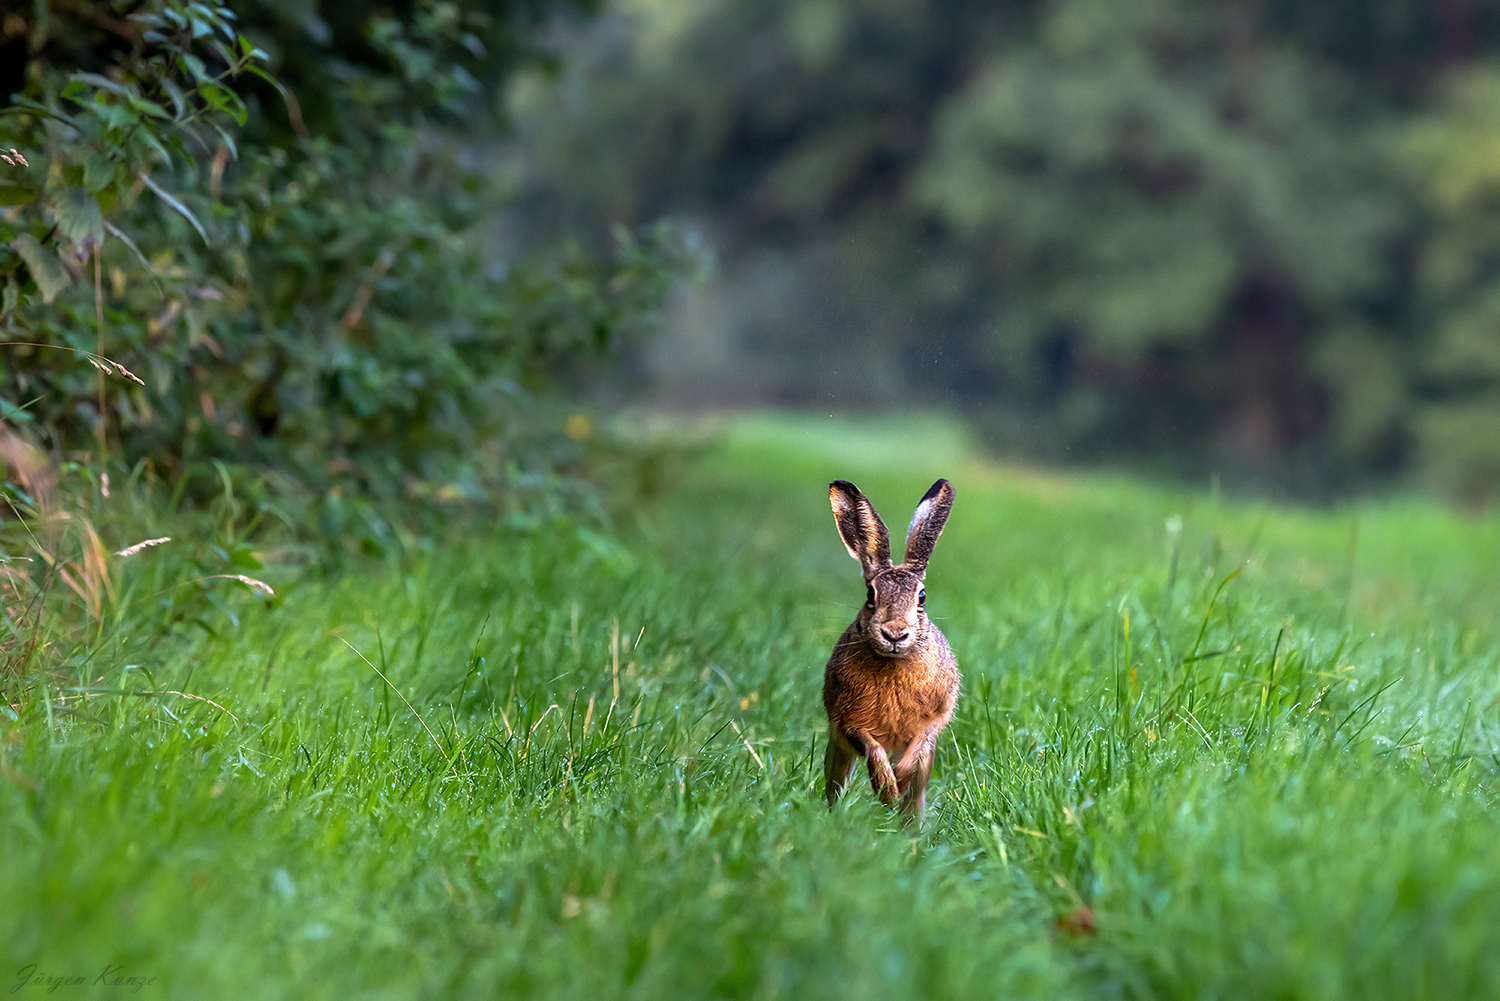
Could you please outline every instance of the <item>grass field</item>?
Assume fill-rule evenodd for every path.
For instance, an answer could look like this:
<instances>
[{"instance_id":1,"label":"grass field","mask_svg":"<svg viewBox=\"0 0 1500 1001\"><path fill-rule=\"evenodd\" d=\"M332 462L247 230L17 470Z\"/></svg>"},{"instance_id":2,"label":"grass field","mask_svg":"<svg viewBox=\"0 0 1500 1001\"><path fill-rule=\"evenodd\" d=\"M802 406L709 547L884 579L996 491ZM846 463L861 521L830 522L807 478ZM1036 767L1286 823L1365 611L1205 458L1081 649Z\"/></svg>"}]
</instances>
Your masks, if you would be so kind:
<instances>
[{"instance_id":1,"label":"grass field","mask_svg":"<svg viewBox=\"0 0 1500 1001\"><path fill-rule=\"evenodd\" d=\"M110 978L150 978L139 997L1452 998L1500 996L1500 709L1500 524L1405 499L1313 512L1157 487L1103 475L1065 475L987 464L941 420L742 419L614 539L560 524L497 530L420 555L348 565L341 573L264 571L281 592L274 604L244 596L162 636L157 624L167 556L133 556L100 639L69 654L62 683L0 713L0 978L19 995L103 996L137 988ZM953 480L959 497L928 577L929 611L949 636L965 678L960 711L941 742L926 830L914 839L875 803L866 783L831 813L821 799L821 665L864 594L826 506L829 479L857 481L899 535L917 499L938 474Z\"/></svg>"}]
</instances>

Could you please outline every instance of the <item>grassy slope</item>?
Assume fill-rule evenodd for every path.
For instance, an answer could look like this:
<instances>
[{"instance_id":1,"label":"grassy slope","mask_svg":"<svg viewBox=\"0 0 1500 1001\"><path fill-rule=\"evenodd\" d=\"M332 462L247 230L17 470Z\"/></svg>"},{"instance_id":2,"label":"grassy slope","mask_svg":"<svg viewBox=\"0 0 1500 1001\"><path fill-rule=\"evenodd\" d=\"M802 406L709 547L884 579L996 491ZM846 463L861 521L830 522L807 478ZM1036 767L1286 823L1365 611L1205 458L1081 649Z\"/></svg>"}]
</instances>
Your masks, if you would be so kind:
<instances>
[{"instance_id":1,"label":"grassy slope","mask_svg":"<svg viewBox=\"0 0 1500 1001\"><path fill-rule=\"evenodd\" d=\"M1221 502L1103 477L1065 477L981 464L945 424L897 421L881 426L767 418L740 423L644 521L627 550L573 530L495 536L396 569L372 563L337 580L304 580L278 609L244 609L240 626L217 639L190 633L152 648L134 619L77 676L134 685L126 664L144 664L160 687L212 697L235 715L181 697L91 699L92 723L24 706L21 723L0 722L0 971L94 978L107 962L153 977L152 996L381 996L505 994L655 997L953 996L1450 997L1500 995L1500 827L1495 812L1500 528L1408 501L1321 514ZM959 499L929 576L930 611L949 635L965 675L965 696L940 756L927 832L914 844L862 791L830 814L821 803L821 662L863 595L826 510L826 481L851 477L883 508L895 535L935 475L953 478ZM361 649L421 711L422 723L342 641ZM1083 902L1096 909L1097 935L1059 932Z\"/></svg>"}]
</instances>

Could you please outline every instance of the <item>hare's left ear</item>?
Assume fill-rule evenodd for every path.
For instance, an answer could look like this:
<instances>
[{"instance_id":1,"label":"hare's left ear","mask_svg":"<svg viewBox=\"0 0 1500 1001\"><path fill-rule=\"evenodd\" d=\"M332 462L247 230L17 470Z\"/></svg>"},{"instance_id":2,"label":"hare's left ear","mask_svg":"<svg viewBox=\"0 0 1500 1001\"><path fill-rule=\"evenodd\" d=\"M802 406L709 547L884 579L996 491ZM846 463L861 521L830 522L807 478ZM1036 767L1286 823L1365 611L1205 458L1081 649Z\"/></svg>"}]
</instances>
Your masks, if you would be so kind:
<instances>
[{"instance_id":1,"label":"hare's left ear","mask_svg":"<svg viewBox=\"0 0 1500 1001\"><path fill-rule=\"evenodd\" d=\"M869 501L855 485L847 481L834 481L830 486L830 502L840 536L851 556L861 562L864 578L869 582L879 571L891 567L889 537L886 527Z\"/></svg>"},{"instance_id":2,"label":"hare's left ear","mask_svg":"<svg viewBox=\"0 0 1500 1001\"><path fill-rule=\"evenodd\" d=\"M926 566L951 510L954 499L954 491L947 479L938 479L921 500L914 514L907 533L905 563L908 568L920 573L925 572Z\"/></svg>"}]
</instances>

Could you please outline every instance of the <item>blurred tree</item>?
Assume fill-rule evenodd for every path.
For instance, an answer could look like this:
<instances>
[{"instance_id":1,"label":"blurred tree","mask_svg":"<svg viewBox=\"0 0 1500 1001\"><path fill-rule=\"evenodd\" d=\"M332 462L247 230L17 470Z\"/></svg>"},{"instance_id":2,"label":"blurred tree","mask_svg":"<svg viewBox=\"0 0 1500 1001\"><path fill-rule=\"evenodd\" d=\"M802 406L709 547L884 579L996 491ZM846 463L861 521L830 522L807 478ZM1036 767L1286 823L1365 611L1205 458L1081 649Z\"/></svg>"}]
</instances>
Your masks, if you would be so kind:
<instances>
[{"instance_id":1,"label":"blurred tree","mask_svg":"<svg viewBox=\"0 0 1500 1001\"><path fill-rule=\"evenodd\" d=\"M1403 160L1427 210L1428 228L1416 269L1427 297L1430 327L1410 359L1411 419L1419 459L1430 476L1448 490L1472 501L1494 496L1500 489L1500 66L1479 66L1453 75L1432 113L1411 124L1404 135Z\"/></svg>"},{"instance_id":2,"label":"blurred tree","mask_svg":"<svg viewBox=\"0 0 1500 1001\"><path fill-rule=\"evenodd\" d=\"M1242 9L1169 0L1125 6L1066 0L1049 6L1033 45L992 57L947 105L912 192L973 249L975 262L1005 287L1006 303L993 336L1001 357L1020 361L1010 380L1021 385L1049 353L1070 371L1062 377L1042 367L1043 378L1075 381L1105 397L1071 437L1074 446L1101 449L1174 444L1196 429L1217 427L1237 455L1254 460L1275 456L1320 430L1319 401L1304 360L1312 328L1337 326L1350 299L1365 293L1381 278L1380 254L1394 220L1379 196L1378 152L1369 135L1346 126L1348 80L1258 36Z\"/></svg>"},{"instance_id":3,"label":"blurred tree","mask_svg":"<svg viewBox=\"0 0 1500 1001\"><path fill-rule=\"evenodd\" d=\"M791 400L821 399L833 384L840 399L958 401L1004 445L1058 456L1133 456L1193 469L1306 474L1313 490L1417 467L1460 492L1494 490L1477 452L1456 448L1454 426L1479 428L1500 403L1443 367L1454 334L1436 334L1480 306L1489 278L1439 278L1438 258L1454 256L1486 275L1493 237L1487 215L1468 204L1445 209L1428 186L1461 158L1458 137L1477 127L1445 81L1500 53L1500 10L1459 0L1235 0L972 2L962 0L767 0L733 3L620 0L612 16L566 36L561 77L520 76L512 94L528 181L522 220L540 230L603 218L629 221L679 211L707 218L729 247L727 273L743 262L746 294L725 299L775 318L746 326L748 346L799 359L769 391ZM778 272L759 262L772 249L794 263ZM847 370L869 391L850 393Z\"/></svg>"}]
</instances>

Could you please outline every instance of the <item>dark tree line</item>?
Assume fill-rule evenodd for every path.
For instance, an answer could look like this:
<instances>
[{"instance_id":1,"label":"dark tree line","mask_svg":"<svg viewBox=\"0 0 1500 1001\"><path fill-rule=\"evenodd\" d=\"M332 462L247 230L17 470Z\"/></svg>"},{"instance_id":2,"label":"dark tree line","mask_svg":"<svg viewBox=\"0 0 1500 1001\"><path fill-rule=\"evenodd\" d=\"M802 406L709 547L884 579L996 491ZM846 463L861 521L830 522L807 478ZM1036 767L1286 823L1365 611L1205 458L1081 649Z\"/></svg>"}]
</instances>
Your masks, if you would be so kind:
<instances>
[{"instance_id":1,"label":"dark tree line","mask_svg":"<svg viewBox=\"0 0 1500 1001\"><path fill-rule=\"evenodd\" d=\"M699 217L718 234L743 290L723 293L724 324L760 379L759 394L790 401L957 402L1003 447L1053 456L1123 458L1189 470L1212 468L1277 476L1316 491L1411 476L1473 501L1500 489L1500 60L1500 8L1465 0L1056 2L975 3L968 0L760 0L713 4L639 0L567 38L561 81L526 85L517 95L530 188L522 218L542 230L682 213Z\"/></svg>"}]
</instances>

